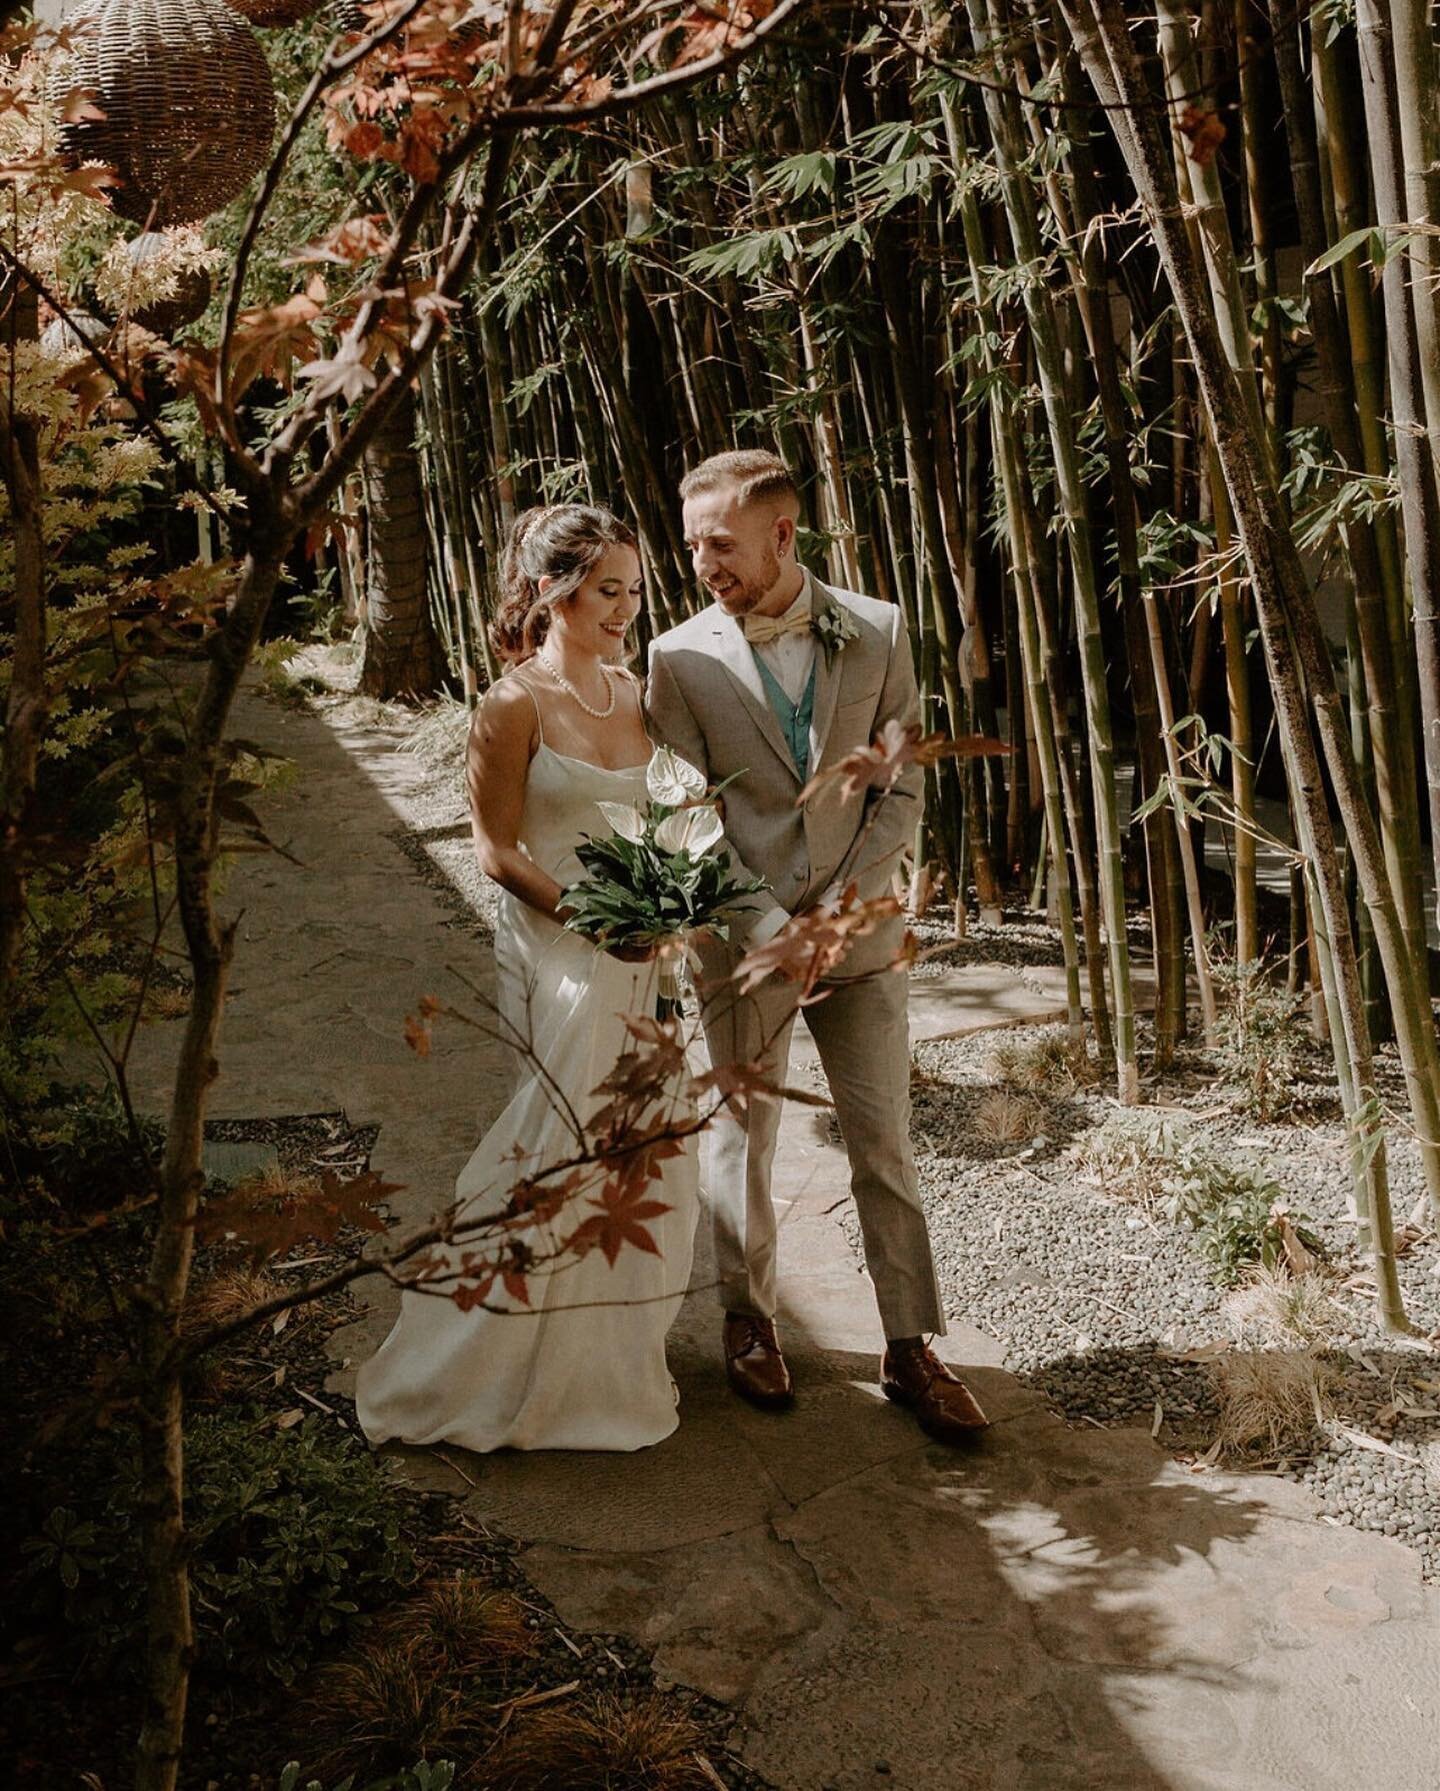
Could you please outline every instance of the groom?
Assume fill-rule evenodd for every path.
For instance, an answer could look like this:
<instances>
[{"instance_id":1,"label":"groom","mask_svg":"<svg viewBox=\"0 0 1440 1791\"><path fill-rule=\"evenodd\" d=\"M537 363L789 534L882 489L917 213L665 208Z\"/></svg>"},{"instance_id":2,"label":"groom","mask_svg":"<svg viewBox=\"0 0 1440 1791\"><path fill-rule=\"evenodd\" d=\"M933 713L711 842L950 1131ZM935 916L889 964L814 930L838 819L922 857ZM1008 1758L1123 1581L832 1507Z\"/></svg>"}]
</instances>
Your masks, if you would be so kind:
<instances>
[{"instance_id":1,"label":"groom","mask_svg":"<svg viewBox=\"0 0 1440 1791\"><path fill-rule=\"evenodd\" d=\"M758 1065L774 1087L783 1085L796 1009L796 986L774 975L746 997L722 986L744 953L776 935L793 915L829 903L853 882L862 898L888 893L890 875L919 818L923 777L911 766L887 797L873 790L846 797L835 782L798 805L801 788L817 770L868 742L888 720L914 725L921 719L908 641L898 607L826 586L795 561L798 492L782 461L766 451L735 451L713 456L687 474L680 485L687 550L715 604L653 642L647 702L655 733L717 782L733 777L724 798L727 843L738 872L763 877L769 889L728 942L712 941L704 949L707 1043L712 1063ZM906 976L891 969L903 941L898 916L857 939L807 1011L850 1160L851 1183L887 1343L882 1369L882 1389L939 1441L962 1442L988 1423L976 1400L924 1343L945 1328L909 1139L909 1056ZM789 1405L794 1388L774 1326L777 1236L770 1186L781 1102L768 1095L721 1108L712 1132L710 1178L728 1379L736 1392L766 1410Z\"/></svg>"}]
</instances>

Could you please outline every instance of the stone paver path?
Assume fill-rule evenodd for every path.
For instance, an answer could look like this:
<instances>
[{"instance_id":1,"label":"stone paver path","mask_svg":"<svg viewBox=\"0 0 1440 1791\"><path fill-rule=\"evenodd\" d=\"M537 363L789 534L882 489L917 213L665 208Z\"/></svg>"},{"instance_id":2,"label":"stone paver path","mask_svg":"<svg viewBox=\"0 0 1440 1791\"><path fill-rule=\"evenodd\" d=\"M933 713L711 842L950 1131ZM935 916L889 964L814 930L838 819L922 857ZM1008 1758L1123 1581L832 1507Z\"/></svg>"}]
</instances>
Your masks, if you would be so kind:
<instances>
[{"instance_id":1,"label":"stone paver path","mask_svg":"<svg viewBox=\"0 0 1440 1791\"><path fill-rule=\"evenodd\" d=\"M712 1294L694 1293L672 1338L684 1420L675 1438L639 1456L398 1454L414 1479L466 1492L475 1511L524 1542L523 1567L573 1628L628 1633L646 1644L662 1677L716 1695L736 1709L735 1749L783 1791L887 1785L935 1791L1436 1791L1440 1772L1440 1594L1420 1583L1416 1557L1394 1541L1317 1524L1302 1488L1264 1476L1195 1475L1166 1458L1141 1430L1068 1429L1001 1368L994 1340L960 1328L941 1353L965 1365L996 1422L982 1447L964 1455L933 1446L878 1395L874 1302L836 1221L848 1177L819 1114L793 1109L786 1121L775 1188L784 1212L781 1319L801 1394L792 1414L763 1416L725 1390ZM503 1096L500 1067L479 1038L443 1028L427 1062L402 1044L402 1020L422 992L458 995L449 964L486 987L490 966L393 842L421 773L390 734L337 726L247 697L237 730L301 761L298 785L266 805L272 831L302 862L245 858L233 873L227 903L245 908L214 1112L248 1116L344 1109L380 1129L375 1168L408 1188L396 1201L402 1219L418 1219L438 1203ZM916 1031L932 1035L1054 1009L1054 1001L1000 967L960 971L916 989ZM378 1295L336 1342L352 1363L389 1328L393 1303ZM174 1032L149 1032L137 1078L157 1103L172 1057Z\"/></svg>"}]
</instances>

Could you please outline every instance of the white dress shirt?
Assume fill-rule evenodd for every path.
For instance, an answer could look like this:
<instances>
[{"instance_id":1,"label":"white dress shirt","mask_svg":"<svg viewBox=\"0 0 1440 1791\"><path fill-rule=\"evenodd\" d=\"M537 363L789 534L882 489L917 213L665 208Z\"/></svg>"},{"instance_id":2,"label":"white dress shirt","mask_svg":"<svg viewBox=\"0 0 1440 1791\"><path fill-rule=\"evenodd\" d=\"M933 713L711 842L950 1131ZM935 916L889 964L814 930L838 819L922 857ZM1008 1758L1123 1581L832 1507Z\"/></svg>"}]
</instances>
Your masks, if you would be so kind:
<instances>
[{"instance_id":1,"label":"white dress shirt","mask_svg":"<svg viewBox=\"0 0 1440 1791\"><path fill-rule=\"evenodd\" d=\"M816 638L809 628L793 631L753 648L791 702L798 705L803 696L815 660ZM787 620L802 614L808 617L814 612L811 574L802 568L803 581L799 593L780 619Z\"/></svg>"}]
</instances>

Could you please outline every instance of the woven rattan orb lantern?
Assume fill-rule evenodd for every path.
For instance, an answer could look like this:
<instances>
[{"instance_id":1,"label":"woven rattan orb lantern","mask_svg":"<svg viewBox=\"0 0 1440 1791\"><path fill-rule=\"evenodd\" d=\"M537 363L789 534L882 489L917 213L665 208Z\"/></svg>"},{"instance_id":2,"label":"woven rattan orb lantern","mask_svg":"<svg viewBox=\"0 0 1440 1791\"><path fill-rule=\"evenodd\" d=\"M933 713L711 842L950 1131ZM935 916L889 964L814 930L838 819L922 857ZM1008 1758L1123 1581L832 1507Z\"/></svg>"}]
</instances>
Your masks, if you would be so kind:
<instances>
[{"instance_id":1,"label":"woven rattan orb lantern","mask_svg":"<svg viewBox=\"0 0 1440 1791\"><path fill-rule=\"evenodd\" d=\"M256 27L278 27L296 23L316 10L321 0L228 0L228 4Z\"/></svg>"},{"instance_id":2,"label":"woven rattan orb lantern","mask_svg":"<svg viewBox=\"0 0 1440 1791\"><path fill-rule=\"evenodd\" d=\"M198 318L205 309L211 296L211 281L204 267L191 267L180 274L173 295L136 308L133 319L143 327L163 336L171 336L180 328ZM146 232L135 238L126 247L126 253L138 270L153 258L164 258L167 248L167 239L161 232Z\"/></svg>"},{"instance_id":3,"label":"woven rattan orb lantern","mask_svg":"<svg viewBox=\"0 0 1440 1791\"><path fill-rule=\"evenodd\" d=\"M105 118L67 127L66 148L79 159L102 160L114 167L123 184L111 190L112 205L122 216L157 228L206 218L236 195L267 158L274 129L274 95L268 62L250 27L222 0L101 0L80 10L69 23L83 25L66 85L90 89Z\"/></svg>"},{"instance_id":4,"label":"woven rattan orb lantern","mask_svg":"<svg viewBox=\"0 0 1440 1791\"><path fill-rule=\"evenodd\" d=\"M71 310L64 316L53 316L41 332L39 340L41 349L48 354L58 354L71 350L80 350L101 339L108 333L110 326L100 319L86 312Z\"/></svg>"}]
</instances>

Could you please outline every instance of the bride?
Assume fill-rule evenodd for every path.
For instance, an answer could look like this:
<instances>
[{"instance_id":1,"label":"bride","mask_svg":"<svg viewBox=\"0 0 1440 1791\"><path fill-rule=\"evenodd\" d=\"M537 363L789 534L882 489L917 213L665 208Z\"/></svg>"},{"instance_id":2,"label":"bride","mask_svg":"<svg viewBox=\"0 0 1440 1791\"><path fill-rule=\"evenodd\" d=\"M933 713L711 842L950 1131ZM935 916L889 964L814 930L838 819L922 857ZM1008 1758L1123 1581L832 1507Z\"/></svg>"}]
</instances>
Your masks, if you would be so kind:
<instances>
[{"instance_id":1,"label":"bride","mask_svg":"<svg viewBox=\"0 0 1440 1791\"><path fill-rule=\"evenodd\" d=\"M605 952L563 927L563 888L583 874L573 849L584 835L609 833L596 803L614 800L645 806L645 773L653 750L645 729L638 681L618 663L641 600L640 564L633 533L606 511L581 505L554 505L526 512L514 523L503 566L503 600L490 633L510 668L477 709L467 749L467 777L475 845L482 870L501 886L495 948L501 1028L527 1044L518 1088L457 1179L456 1210L467 1219L502 1211L517 1178L574 1156L577 1141L564 1104L583 1119L602 1099L594 1094L630 1042L621 1016L654 1013L656 967L647 954ZM660 1254L627 1245L611 1264L598 1248L528 1278L528 1306L492 1287L483 1306L465 1311L443 1292L404 1292L400 1318L377 1354L360 1369L357 1391L359 1421L371 1442L452 1443L480 1452L504 1447L630 1450L656 1443L675 1430L677 1395L666 1364L665 1339L688 1281L698 1202L694 1140L646 1190L666 1211L646 1223ZM583 1195L560 1215L558 1235L568 1235L591 1211ZM457 1268L461 1245L442 1252L446 1268ZM537 1250L555 1242L537 1218Z\"/></svg>"}]
</instances>

